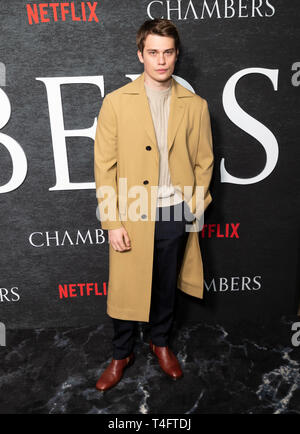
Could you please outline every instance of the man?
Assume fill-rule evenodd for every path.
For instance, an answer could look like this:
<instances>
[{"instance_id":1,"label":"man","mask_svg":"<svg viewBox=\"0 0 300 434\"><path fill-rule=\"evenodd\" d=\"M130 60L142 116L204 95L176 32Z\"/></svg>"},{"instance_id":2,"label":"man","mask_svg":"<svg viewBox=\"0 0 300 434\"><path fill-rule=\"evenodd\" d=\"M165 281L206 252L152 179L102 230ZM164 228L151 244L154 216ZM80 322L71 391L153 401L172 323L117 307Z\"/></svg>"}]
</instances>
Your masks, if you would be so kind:
<instances>
[{"instance_id":1,"label":"man","mask_svg":"<svg viewBox=\"0 0 300 434\"><path fill-rule=\"evenodd\" d=\"M138 57L145 70L137 79L106 95L99 114L95 140L95 181L102 228L109 231L109 280L107 302L107 312L113 321L114 331L112 360L97 382L96 389L107 390L119 382L125 369L134 362L134 328L137 321L149 322L151 334L150 348L156 357L162 370L174 380L183 376L178 360L168 345L172 323L177 286L185 293L199 298L203 298L203 268L198 236L197 223L212 199L209 188L213 167L213 155L210 116L206 100L177 83L172 76L179 53L180 40L177 29L171 21L164 19L155 19L144 22L137 34ZM202 208L198 206L199 188L203 194Z\"/></svg>"}]
</instances>

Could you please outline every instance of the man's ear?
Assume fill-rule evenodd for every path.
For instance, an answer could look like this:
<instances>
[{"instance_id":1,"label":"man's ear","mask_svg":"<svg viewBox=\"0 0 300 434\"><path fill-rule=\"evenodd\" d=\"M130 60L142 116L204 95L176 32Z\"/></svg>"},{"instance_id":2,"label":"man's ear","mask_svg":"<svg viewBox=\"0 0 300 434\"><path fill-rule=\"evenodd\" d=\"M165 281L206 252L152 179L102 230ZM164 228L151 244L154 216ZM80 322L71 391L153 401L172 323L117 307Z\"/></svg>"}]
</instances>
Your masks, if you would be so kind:
<instances>
[{"instance_id":1,"label":"man's ear","mask_svg":"<svg viewBox=\"0 0 300 434\"><path fill-rule=\"evenodd\" d=\"M143 58L143 56L140 50L137 51L137 55L138 57L140 62L143 63L144 63Z\"/></svg>"}]
</instances>

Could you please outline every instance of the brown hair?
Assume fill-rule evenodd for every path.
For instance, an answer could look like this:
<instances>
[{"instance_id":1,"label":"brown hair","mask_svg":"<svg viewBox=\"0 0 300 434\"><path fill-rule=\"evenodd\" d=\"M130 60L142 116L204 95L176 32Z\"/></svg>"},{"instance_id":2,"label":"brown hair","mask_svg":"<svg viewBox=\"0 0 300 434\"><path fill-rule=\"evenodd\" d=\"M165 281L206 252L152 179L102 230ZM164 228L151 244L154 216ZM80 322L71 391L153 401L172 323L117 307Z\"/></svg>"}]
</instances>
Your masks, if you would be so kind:
<instances>
[{"instance_id":1,"label":"brown hair","mask_svg":"<svg viewBox=\"0 0 300 434\"><path fill-rule=\"evenodd\" d=\"M180 45L180 40L178 31L175 25L172 21L166 19L157 18L145 21L139 29L136 36L136 41L138 48L143 55L144 44L146 39L149 34L155 34L155 35L171 37L175 40L175 50L179 49Z\"/></svg>"}]
</instances>

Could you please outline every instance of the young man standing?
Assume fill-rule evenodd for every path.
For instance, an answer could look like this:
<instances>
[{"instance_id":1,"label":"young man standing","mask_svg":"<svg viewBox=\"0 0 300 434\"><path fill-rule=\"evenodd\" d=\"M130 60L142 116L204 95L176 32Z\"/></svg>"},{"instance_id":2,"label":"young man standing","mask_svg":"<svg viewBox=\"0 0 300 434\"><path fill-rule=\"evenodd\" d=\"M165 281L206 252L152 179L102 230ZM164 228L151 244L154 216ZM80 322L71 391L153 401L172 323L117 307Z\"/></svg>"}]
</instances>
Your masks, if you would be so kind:
<instances>
[{"instance_id":1,"label":"young man standing","mask_svg":"<svg viewBox=\"0 0 300 434\"><path fill-rule=\"evenodd\" d=\"M164 19L155 19L144 22L137 34L138 57L145 70L137 79L106 95L99 114L95 140L95 180L102 228L109 231L109 280L107 302L107 312L113 321L114 331L112 360L97 382L96 389L107 390L119 382L125 369L134 362L134 329L137 321L149 322L151 335L150 349L157 358L161 369L174 380L183 376L178 360L168 345L172 323L177 287L187 294L203 298L203 268L198 236L197 223L212 199L209 188L213 167L213 152L210 119L207 101L179 84L172 76L179 53L180 40L177 29L171 21ZM199 188L202 194L202 208L198 204Z\"/></svg>"}]
</instances>

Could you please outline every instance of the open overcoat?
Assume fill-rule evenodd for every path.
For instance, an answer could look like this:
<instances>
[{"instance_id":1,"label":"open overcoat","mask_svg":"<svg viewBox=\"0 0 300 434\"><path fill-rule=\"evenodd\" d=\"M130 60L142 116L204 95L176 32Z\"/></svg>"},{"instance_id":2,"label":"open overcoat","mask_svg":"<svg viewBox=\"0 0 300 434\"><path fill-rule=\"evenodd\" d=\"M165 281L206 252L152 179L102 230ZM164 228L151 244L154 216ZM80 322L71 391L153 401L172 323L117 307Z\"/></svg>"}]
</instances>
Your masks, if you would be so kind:
<instances>
[{"instance_id":1,"label":"open overcoat","mask_svg":"<svg viewBox=\"0 0 300 434\"><path fill-rule=\"evenodd\" d=\"M113 318L149 322L151 296L154 243L155 218L150 217L151 205L153 208L153 193L151 197L151 186L158 186L159 174L159 151L150 109L144 85L144 72L139 77L105 96L99 113L94 144L94 170L96 186L96 194L99 207L102 230L106 230L125 227L131 240L131 249L123 252L115 251L109 244L109 275L107 301L107 314ZM199 218L196 212L195 189L196 185L204 187L204 200L203 213L212 200L209 188L214 163L210 117L207 101L200 96L190 91L180 84L172 76L172 87L168 128L168 157L171 181L174 186L178 185L184 193L184 186L192 186L191 194L183 197L188 204L190 211ZM199 232L189 232L188 239L180 272L177 283L180 290L194 297L203 298L203 267L199 241ZM128 194L131 186L140 186L149 193L148 209L142 211L140 220L134 221L128 217L127 210L136 199ZM116 208L116 219L101 220L102 208L113 201ZM113 187L116 196L99 194L98 189L103 186ZM127 203L124 204L125 193L119 189L119 178L125 178L127 183Z\"/></svg>"}]
</instances>

